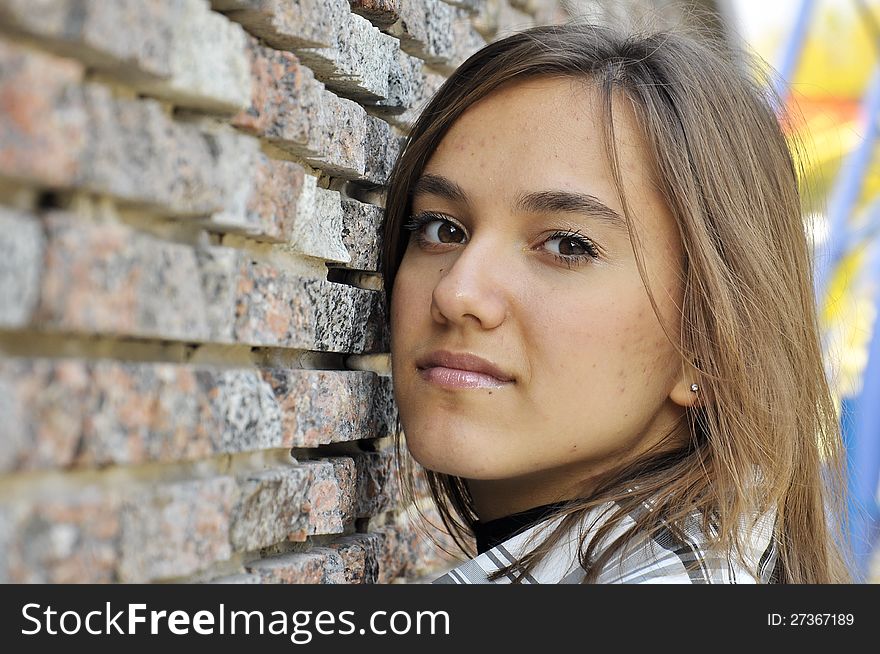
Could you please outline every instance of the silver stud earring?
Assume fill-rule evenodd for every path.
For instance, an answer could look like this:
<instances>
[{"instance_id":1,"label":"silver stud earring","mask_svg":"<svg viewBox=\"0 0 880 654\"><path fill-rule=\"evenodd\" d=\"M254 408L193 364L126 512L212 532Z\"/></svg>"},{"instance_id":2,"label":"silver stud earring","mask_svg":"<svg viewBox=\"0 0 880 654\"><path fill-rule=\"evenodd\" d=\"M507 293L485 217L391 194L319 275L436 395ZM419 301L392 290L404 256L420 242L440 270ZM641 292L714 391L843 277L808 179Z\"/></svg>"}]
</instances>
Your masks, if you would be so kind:
<instances>
[{"instance_id":1,"label":"silver stud earring","mask_svg":"<svg viewBox=\"0 0 880 654\"><path fill-rule=\"evenodd\" d=\"M692 383L690 387L690 390L695 393L698 392L699 388L698 384L694 383Z\"/></svg>"}]
</instances>

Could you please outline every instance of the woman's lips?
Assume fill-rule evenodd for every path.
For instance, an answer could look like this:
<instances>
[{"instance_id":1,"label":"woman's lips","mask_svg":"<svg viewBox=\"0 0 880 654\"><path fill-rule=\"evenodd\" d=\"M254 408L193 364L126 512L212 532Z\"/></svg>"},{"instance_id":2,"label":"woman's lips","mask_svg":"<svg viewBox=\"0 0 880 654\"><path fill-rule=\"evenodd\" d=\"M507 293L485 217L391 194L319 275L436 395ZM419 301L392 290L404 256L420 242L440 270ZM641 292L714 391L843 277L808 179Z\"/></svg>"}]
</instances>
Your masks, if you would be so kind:
<instances>
[{"instance_id":1,"label":"woman's lips","mask_svg":"<svg viewBox=\"0 0 880 654\"><path fill-rule=\"evenodd\" d=\"M445 388L471 389L480 388L497 388L511 384L511 381L504 381L488 374L467 370L438 366L434 366L418 370L422 378L429 382Z\"/></svg>"}]
</instances>

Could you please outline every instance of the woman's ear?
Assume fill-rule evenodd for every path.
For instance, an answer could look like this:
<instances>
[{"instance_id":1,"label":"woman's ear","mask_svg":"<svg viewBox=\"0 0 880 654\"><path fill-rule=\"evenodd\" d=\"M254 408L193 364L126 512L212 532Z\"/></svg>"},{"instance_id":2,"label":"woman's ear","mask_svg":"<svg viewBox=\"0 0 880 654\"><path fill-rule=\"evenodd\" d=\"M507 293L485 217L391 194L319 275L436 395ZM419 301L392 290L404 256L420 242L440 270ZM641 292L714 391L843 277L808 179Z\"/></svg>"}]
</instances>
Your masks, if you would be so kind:
<instances>
[{"instance_id":1,"label":"woman's ear","mask_svg":"<svg viewBox=\"0 0 880 654\"><path fill-rule=\"evenodd\" d=\"M672 401L681 406L686 407L692 407L705 406L709 401L709 390L707 385L702 383L702 377L699 370L693 364L687 363L682 366L682 370L675 382L669 396Z\"/></svg>"}]
</instances>

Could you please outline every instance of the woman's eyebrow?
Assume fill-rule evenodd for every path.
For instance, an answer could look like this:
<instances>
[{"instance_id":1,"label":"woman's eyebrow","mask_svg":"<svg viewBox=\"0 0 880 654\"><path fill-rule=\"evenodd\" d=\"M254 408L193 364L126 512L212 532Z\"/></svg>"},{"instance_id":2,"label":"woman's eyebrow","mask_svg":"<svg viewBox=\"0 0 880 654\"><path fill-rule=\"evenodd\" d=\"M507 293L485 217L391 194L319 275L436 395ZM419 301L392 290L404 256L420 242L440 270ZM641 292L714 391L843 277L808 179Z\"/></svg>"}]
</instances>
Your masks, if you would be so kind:
<instances>
[{"instance_id":1,"label":"woman's eyebrow","mask_svg":"<svg viewBox=\"0 0 880 654\"><path fill-rule=\"evenodd\" d=\"M557 190L548 190L520 195L514 205L515 210L525 213L573 213L590 215L599 219L616 229L627 231L626 223L621 215L594 196L585 193Z\"/></svg>"},{"instance_id":2,"label":"woman's eyebrow","mask_svg":"<svg viewBox=\"0 0 880 654\"><path fill-rule=\"evenodd\" d=\"M410 193L411 198L423 194L431 194L450 201L466 205L468 202L466 194L461 186L449 179L438 175L430 174L423 174L412 187Z\"/></svg>"},{"instance_id":3,"label":"woman's eyebrow","mask_svg":"<svg viewBox=\"0 0 880 654\"><path fill-rule=\"evenodd\" d=\"M611 226L628 234L626 222L621 215L594 196L586 193L558 190L544 190L520 195L514 205L514 210L523 213L570 213L588 215L599 219ZM461 186L446 177L433 174L424 174L413 185L410 193L411 197L428 194L465 205L468 203L467 195Z\"/></svg>"}]
</instances>

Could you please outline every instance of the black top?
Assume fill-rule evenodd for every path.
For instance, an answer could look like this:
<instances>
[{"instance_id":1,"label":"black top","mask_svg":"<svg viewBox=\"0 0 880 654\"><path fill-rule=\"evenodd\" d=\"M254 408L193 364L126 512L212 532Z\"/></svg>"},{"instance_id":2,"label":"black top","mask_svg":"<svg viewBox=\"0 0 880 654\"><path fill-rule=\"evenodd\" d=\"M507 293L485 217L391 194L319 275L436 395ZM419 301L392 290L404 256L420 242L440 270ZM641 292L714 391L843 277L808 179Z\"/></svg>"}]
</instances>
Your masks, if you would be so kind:
<instances>
[{"instance_id":1,"label":"black top","mask_svg":"<svg viewBox=\"0 0 880 654\"><path fill-rule=\"evenodd\" d=\"M478 553L482 553L535 525L549 517L557 510L567 505L567 502L558 502L543 505L485 522L478 521L472 526L476 540Z\"/></svg>"}]
</instances>

